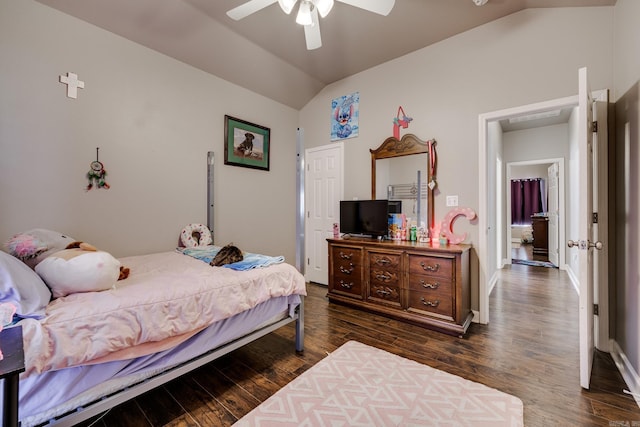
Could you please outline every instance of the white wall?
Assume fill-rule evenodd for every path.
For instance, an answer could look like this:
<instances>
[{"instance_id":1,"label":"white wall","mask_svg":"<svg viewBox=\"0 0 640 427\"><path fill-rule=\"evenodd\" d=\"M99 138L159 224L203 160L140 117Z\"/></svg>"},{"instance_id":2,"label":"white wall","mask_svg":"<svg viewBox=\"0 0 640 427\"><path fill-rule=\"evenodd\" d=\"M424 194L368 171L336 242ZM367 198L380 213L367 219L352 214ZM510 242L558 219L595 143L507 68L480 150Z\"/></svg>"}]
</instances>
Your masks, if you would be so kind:
<instances>
[{"instance_id":1,"label":"white wall","mask_svg":"<svg viewBox=\"0 0 640 427\"><path fill-rule=\"evenodd\" d=\"M52 228L121 256L169 250L177 245L180 230L189 222L207 223L207 151L215 151L215 243L222 244L232 241L244 250L285 256L289 262L295 262L295 229L296 133L298 113L292 109L31 0L0 0L0 191L0 243L17 232L36 227ZM224 115L227 114L271 128L271 163L269 172L223 165ZM96 147L100 147L100 160L105 164L111 189L84 191L89 163L96 158ZM85 84L76 101L66 97L66 86L57 81L60 75L74 71Z\"/></svg>"},{"instance_id":2,"label":"white wall","mask_svg":"<svg viewBox=\"0 0 640 427\"><path fill-rule=\"evenodd\" d=\"M542 164L537 164L518 166L512 166L511 179L520 179L537 178L541 178L545 180L545 187L547 183L548 167L552 164L548 163L540 163Z\"/></svg>"},{"instance_id":3,"label":"white wall","mask_svg":"<svg viewBox=\"0 0 640 427\"><path fill-rule=\"evenodd\" d=\"M640 248L638 237L640 233L640 58L637 51L640 44L640 27L637 20L640 15L640 2L636 0L617 0L615 9L614 42L614 66L615 74L614 99L616 103L615 116L615 157L614 171L611 177L616 185L612 190L616 197L615 215L609 216L616 221L616 243L615 251L611 251L613 263L611 270L615 275L615 294L611 297L615 301L615 338L635 371L635 384L628 383L631 392L640 393L640 341L638 333L640 329Z\"/></svg>"},{"instance_id":4,"label":"white wall","mask_svg":"<svg viewBox=\"0 0 640 427\"><path fill-rule=\"evenodd\" d=\"M547 159L552 158L566 158L568 154L568 140L569 128L567 123L529 129L507 132L503 134L504 148L504 156L505 162L514 162ZM546 171L540 177L546 177Z\"/></svg>"},{"instance_id":5,"label":"white wall","mask_svg":"<svg viewBox=\"0 0 640 427\"><path fill-rule=\"evenodd\" d=\"M413 133L422 139L436 138L437 142L439 191L436 195L435 208L436 220L441 220L449 209L445 205L445 195L459 195L459 205L479 209L478 183L478 114L575 95L578 90L578 68L587 65L593 89L607 88L613 85L612 54L612 25L613 7L578 8L527 9L345 79L329 86L301 110L300 123L305 132L305 145L309 147L329 143L330 129L330 102L334 98L356 91L360 92L360 137L345 141L345 197L367 197L370 191L370 162L369 149L377 147L387 137L392 135L392 121L400 104L413 121L403 133ZM469 243L477 245L479 231L475 225L457 220L455 232L470 232ZM472 308L478 309L477 278L472 276ZM488 254L476 254L482 258Z\"/></svg>"}]
</instances>

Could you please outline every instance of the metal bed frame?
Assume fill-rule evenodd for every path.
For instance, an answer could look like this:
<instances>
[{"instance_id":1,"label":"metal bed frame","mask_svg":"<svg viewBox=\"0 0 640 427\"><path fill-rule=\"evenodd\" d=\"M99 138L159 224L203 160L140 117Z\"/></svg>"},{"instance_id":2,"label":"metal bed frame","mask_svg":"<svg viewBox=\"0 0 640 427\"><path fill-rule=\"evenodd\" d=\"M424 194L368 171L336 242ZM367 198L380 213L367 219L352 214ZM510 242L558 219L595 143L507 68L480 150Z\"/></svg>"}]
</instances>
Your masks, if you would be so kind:
<instances>
[{"instance_id":1,"label":"metal bed frame","mask_svg":"<svg viewBox=\"0 0 640 427\"><path fill-rule=\"evenodd\" d=\"M100 414L118 405L168 382L221 357L254 341L292 322L296 321L295 328L296 332L295 343L295 350L301 353L304 349L304 296L301 296L301 301L293 315L257 329L249 333L182 364L176 366L115 393L78 408L73 411L43 423L41 425L62 427L71 426Z\"/></svg>"}]
</instances>

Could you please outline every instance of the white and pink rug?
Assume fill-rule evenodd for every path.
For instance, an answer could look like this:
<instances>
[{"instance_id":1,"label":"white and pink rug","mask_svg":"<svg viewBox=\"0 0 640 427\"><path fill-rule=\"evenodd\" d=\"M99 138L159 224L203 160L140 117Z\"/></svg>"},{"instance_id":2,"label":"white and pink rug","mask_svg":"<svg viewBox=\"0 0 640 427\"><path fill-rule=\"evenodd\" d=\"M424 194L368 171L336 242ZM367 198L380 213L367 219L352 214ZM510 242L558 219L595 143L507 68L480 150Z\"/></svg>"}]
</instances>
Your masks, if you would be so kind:
<instances>
[{"instance_id":1,"label":"white and pink rug","mask_svg":"<svg viewBox=\"0 0 640 427\"><path fill-rule=\"evenodd\" d=\"M385 426L523 426L523 402L518 398L488 387L355 341L350 341L343 345L276 393L236 423L234 427L249 426L253 427L284 426L309 427L316 426Z\"/></svg>"}]
</instances>

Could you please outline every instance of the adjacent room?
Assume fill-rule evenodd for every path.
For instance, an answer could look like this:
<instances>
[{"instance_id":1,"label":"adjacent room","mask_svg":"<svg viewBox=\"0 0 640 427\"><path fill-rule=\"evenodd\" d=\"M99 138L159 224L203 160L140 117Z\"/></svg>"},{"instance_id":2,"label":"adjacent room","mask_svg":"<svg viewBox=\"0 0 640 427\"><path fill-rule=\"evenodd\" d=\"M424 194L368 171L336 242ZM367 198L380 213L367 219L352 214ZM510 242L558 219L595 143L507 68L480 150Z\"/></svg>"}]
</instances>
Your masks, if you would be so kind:
<instances>
[{"instance_id":1,"label":"adjacent room","mask_svg":"<svg viewBox=\"0 0 640 427\"><path fill-rule=\"evenodd\" d=\"M226 426L283 425L475 425L536 426L559 425L634 425L640 423L640 228L640 149L640 2L631 0L47 0L0 0L0 362L3 425L159 426L170 425Z\"/></svg>"}]
</instances>

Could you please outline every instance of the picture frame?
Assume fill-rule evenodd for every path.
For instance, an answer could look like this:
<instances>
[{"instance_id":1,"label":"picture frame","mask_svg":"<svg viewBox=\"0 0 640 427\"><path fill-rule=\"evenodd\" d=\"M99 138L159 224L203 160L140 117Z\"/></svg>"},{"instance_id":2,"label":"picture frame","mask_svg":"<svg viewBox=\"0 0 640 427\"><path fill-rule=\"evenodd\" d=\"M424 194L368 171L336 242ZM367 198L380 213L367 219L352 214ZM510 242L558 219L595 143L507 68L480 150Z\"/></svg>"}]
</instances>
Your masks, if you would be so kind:
<instances>
[{"instance_id":1,"label":"picture frame","mask_svg":"<svg viewBox=\"0 0 640 427\"><path fill-rule=\"evenodd\" d=\"M225 115L225 122L224 131L225 135L224 152L224 164L229 165L264 170L268 171L270 167L270 128L227 115Z\"/></svg>"}]
</instances>

